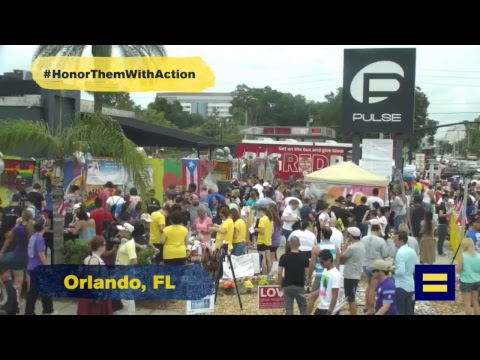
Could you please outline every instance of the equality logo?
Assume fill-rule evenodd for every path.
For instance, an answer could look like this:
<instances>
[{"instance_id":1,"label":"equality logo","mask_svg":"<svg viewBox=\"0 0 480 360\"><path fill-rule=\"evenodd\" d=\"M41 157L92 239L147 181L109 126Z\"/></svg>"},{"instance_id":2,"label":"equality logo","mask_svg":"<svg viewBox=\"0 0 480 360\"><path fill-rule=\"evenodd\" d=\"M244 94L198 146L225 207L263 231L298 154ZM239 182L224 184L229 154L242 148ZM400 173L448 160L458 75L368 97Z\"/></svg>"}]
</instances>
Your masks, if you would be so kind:
<instances>
[{"instance_id":1,"label":"equality logo","mask_svg":"<svg viewBox=\"0 0 480 360\"><path fill-rule=\"evenodd\" d=\"M359 103L368 104L372 104L381 102L385 100L400 89L403 80L405 76L403 68L395 62L391 61L379 61L370 64L360 70L354 77L350 86L350 92L353 99Z\"/></svg>"},{"instance_id":2,"label":"equality logo","mask_svg":"<svg viewBox=\"0 0 480 360\"><path fill-rule=\"evenodd\" d=\"M415 301L455 301L455 265L415 265Z\"/></svg>"}]
</instances>

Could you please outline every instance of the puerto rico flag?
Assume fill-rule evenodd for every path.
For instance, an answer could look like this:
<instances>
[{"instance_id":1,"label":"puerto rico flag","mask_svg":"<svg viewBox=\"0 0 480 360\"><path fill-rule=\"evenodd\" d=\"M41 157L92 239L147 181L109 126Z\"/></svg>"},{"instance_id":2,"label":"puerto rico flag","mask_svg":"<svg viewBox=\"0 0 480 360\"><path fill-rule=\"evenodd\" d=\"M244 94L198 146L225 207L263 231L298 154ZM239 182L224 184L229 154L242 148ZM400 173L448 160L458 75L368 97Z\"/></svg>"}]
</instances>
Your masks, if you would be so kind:
<instances>
[{"instance_id":1,"label":"puerto rico flag","mask_svg":"<svg viewBox=\"0 0 480 360\"><path fill-rule=\"evenodd\" d=\"M198 167L199 159L184 158L183 160L182 158L182 184L188 187L188 185L193 183L197 185L197 191L199 186Z\"/></svg>"}]
</instances>

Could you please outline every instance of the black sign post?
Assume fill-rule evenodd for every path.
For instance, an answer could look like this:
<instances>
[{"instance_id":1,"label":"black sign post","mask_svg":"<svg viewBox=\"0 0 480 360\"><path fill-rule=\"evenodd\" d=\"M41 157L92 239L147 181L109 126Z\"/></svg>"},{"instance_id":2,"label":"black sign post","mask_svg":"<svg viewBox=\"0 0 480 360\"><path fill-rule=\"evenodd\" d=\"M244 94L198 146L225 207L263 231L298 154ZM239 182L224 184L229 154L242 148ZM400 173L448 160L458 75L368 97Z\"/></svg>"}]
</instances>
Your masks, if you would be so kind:
<instances>
[{"instance_id":1,"label":"black sign post","mask_svg":"<svg viewBox=\"0 0 480 360\"><path fill-rule=\"evenodd\" d=\"M403 150L403 143L401 134L412 134L414 130L415 73L416 61L416 49L390 48L392 49L344 49L344 66L342 112L342 128L346 131L351 132L357 135L367 133L391 133L398 134L395 138L395 151L401 154ZM401 168L401 164L396 164L397 168ZM353 149L354 153L360 149Z\"/></svg>"}]
</instances>

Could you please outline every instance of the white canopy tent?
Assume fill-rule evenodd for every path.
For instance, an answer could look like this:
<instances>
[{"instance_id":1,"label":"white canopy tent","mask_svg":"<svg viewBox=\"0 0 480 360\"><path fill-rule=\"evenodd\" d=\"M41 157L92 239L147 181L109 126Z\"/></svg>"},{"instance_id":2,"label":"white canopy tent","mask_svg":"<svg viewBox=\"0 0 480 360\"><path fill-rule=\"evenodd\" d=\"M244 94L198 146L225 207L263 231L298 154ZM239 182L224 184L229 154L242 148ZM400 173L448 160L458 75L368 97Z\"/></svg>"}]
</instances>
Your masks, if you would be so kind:
<instances>
[{"instance_id":1,"label":"white canopy tent","mask_svg":"<svg viewBox=\"0 0 480 360\"><path fill-rule=\"evenodd\" d=\"M387 187L389 182L387 178L380 177L370 172L351 162L343 162L309 174L305 176L304 180L305 182L355 186Z\"/></svg>"}]
</instances>

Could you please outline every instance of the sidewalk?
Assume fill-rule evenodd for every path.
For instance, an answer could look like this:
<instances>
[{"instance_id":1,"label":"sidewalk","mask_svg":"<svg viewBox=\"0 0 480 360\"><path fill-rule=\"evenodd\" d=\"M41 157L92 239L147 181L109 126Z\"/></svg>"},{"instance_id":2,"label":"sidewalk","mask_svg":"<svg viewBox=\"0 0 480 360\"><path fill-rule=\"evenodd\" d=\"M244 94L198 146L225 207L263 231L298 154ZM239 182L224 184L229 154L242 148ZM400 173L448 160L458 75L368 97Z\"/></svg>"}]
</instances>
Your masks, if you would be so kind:
<instances>
[{"instance_id":1,"label":"sidewalk","mask_svg":"<svg viewBox=\"0 0 480 360\"><path fill-rule=\"evenodd\" d=\"M77 301L73 300L65 299L55 299L54 302L54 308L56 312L56 315L77 315ZM165 310L157 310L145 309L137 307L136 311L136 315L185 315L185 313L176 312ZM42 314L42 306L39 298L36 305L36 314ZM25 299L20 304L20 314L23 315L25 311Z\"/></svg>"}]
</instances>

